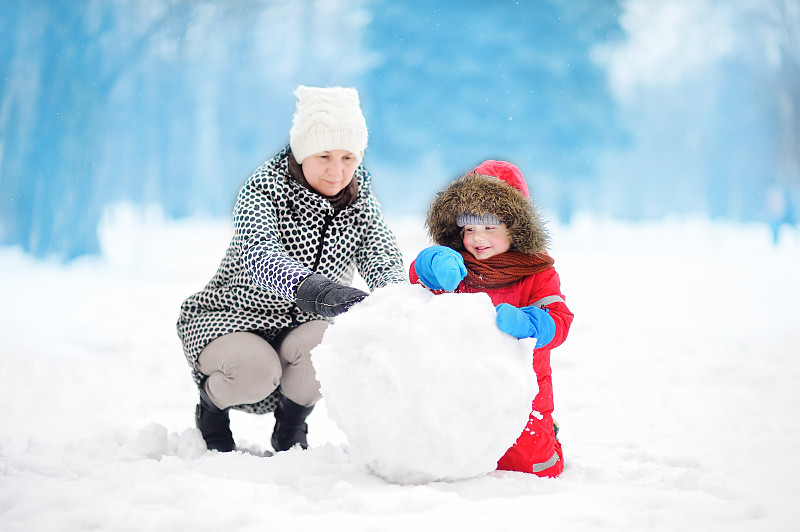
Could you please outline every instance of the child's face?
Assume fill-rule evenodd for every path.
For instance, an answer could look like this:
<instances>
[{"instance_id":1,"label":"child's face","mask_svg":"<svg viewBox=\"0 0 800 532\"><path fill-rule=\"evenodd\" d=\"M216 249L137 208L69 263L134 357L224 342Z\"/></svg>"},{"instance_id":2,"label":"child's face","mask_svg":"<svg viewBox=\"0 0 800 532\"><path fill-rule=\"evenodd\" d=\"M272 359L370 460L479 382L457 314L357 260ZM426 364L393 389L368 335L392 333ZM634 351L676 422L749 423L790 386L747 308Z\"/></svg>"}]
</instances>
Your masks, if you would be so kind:
<instances>
[{"instance_id":1,"label":"child's face","mask_svg":"<svg viewBox=\"0 0 800 532\"><path fill-rule=\"evenodd\" d=\"M465 225L462 232L463 238L463 243L467 251L471 253L477 260L484 260L496 255L502 254L510 249L512 241L505 223L499 225Z\"/></svg>"}]
</instances>

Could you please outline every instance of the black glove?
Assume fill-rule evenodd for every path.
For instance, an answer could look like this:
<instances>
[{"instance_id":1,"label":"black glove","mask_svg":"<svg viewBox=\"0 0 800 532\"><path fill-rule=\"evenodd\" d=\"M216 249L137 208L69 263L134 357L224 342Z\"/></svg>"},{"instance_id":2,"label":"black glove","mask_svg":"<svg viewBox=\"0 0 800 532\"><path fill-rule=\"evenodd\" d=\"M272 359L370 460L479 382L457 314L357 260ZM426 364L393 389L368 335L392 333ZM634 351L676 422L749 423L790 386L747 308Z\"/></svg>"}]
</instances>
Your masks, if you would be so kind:
<instances>
[{"instance_id":1,"label":"black glove","mask_svg":"<svg viewBox=\"0 0 800 532\"><path fill-rule=\"evenodd\" d=\"M320 274L312 274L299 283L296 293L296 303L299 309L305 312L317 314L328 318L336 316L348 310L351 306L367 297L369 295L361 290L334 282Z\"/></svg>"}]
</instances>

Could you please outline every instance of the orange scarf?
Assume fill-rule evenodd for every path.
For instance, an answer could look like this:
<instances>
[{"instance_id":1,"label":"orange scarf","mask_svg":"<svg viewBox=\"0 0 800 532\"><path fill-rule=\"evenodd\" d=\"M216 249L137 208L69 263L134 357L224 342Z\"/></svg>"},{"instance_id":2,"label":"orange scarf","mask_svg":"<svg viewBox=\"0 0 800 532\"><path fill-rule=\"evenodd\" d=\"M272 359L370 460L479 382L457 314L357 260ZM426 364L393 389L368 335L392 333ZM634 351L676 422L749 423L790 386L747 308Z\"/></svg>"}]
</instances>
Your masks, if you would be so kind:
<instances>
[{"instance_id":1,"label":"orange scarf","mask_svg":"<svg viewBox=\"0 0 800 532\"><path fill-rule=\"evenodd\" d=\"M546 252L536 255L529 255L514 251L508 251L481 261L477 260L472 254L466 251L461 251L468 273L464 281L468 285L474 288L483 289L503 288L511 285L524 277L547 270L553 266L554 260Z\"/></svg>"}]
</instances>

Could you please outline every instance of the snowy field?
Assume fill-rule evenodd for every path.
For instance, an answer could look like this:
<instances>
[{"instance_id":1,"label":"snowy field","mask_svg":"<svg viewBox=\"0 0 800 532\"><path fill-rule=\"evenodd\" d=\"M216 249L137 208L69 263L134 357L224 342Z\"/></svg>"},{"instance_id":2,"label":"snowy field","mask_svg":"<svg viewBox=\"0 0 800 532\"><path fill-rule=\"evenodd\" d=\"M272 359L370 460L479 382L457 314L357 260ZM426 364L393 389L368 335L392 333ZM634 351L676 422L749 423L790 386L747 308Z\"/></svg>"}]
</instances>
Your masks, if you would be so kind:
<instances>
[{"instance_id":1,"label":"snowy field","mask_svg":"<svg viewBox=\"0 0 800 532\"><path fill-rule=\"evenodd\" d=\"M567 462L563 476L555 480L499 471L464 481L397 486L367 473L348 459L346 437L327 416L324 399L310 417L310 449L264 458L245 453L205 453L192 421L196 394L174 327L180 301L210 280L231 234L227 221L164 222L156 211L137 216L122 208L107 219L101 235L105 256L62 265L33 261L14 248L0 248L0 376L0 531L282 530L467 530L560 530L800 531L800 391L800 235L787 229L776 246L766 227L679 220L641 226L579 219L569 227L555 226L552 251L575 322L567 342L553 352L556 412ZM234 412L231 419L238 443L254 451L267 450L273 419ZM420 220L393 220L408 262L427 244Z\"/></svg>"}]
</instances>

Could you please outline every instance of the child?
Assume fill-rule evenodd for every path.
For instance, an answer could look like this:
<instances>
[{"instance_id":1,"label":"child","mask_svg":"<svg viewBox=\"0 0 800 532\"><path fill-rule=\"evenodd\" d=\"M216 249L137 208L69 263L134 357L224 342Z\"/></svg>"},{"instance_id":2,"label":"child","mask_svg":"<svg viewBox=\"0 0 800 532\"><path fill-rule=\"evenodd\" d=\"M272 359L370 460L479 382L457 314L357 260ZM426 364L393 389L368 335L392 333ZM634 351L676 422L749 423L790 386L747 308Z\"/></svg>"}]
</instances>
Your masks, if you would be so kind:
<instances>
[{"instance_id":1,"label":"child","mask_svg":"<svg viewBox=\"0 0 800 532\"><path fill-rule=\"evenodd\" d=\"M563 471L563 457L552 415L554 409L549 352L565 340L573 318L561 294L559 277L553 266L554 260L545 252L548 238L543 222L532 204L525 180L518 168L511 163L488 160L450 185L436 197L429 210L426 224L435 245L420 252L410 269L410 280L435 292L452 291L465 293L486 292L496 306L496 322L501 330L518 338L536 337L533 365L540 389L533 401L528 423L517 440L498 461L498 469L527 472L543 477L556 477Z\"/></svg>"}]
</instances>

